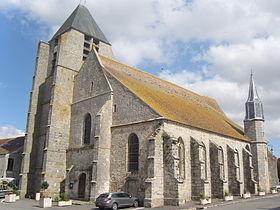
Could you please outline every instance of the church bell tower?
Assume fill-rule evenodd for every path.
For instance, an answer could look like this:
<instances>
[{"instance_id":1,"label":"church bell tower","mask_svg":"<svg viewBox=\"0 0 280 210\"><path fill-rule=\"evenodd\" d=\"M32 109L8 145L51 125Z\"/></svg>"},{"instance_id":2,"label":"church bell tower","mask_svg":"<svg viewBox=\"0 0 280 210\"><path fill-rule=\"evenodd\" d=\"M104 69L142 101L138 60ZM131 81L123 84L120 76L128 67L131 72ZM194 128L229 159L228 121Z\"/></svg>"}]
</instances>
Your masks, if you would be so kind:
<instances>
[{"instance_id":1,"label":"church bell tower","mask_svg":"<svg viewBox=\"0 0 280 210\"><path fill-rule=\"evenodd\" d=\"M256 87L254 82L253 73L251 73L250 78L249 91L248 98L245 104L246 112L244 123L244 130L245 134L251 141L251 147L253 158L252 160L254 169L254 178L256 182L257 180L259 190L269 192L269 177L268 170L267 147L267 142L264 131L264 120L263 105L258 95Z\"/></svg>"},{"instance_id":2,"label":"church bell tower","mask_svg":"<svg viewBox=\"0 0 280 210\"><path fill-rule=\"evenodd\" d=\"M39 42L32 88L30 95L30 103L27 117L26 136L24 146L22 167L20 177L20 189L22 195L33 196L40 190L41 183L46 180L49 184L48 192L51 195L58 195L63 186L66 175L66 152L68 148L70 131L71 105L72 103L74 79L93 47L98 53L108 57L114 57L111 47L111 45L91 15L88 9L82 5L79 4L54 35L49 42Z\"/></svg>"}]
</instances>

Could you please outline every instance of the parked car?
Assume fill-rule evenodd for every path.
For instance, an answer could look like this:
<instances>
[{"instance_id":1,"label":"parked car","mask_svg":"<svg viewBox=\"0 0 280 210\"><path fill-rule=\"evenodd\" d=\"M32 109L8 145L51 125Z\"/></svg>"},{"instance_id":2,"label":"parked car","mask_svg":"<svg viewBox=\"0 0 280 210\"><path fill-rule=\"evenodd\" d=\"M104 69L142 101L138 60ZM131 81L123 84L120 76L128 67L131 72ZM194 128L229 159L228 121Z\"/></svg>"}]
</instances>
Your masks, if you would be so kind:
<instances>
[{"instance_id":1,"label":"parked car","mask_svg":"<svg viewBox=\"0 0 280 210\"><path fill-rule=\"evenodd\" d=\"M138 198L134 197L133 197L127 193L123 192L112 192L108 193L104 193L100 195L99 196L96 200L96 206L100 208L98 209L103 209L110 208L114 210L117 210L118 208L125 207L130 207L135 206L133 207L138 207L139 202Z\"/></svg>"},{"instance_id":2,"label":"parked car","mask_svg":"<svg viewBox=\"0 0 280 210\"><path fill-rule=\"evenodd\" d=\"M11 190L1 190L0 188L0 198L4 198L6 194L12 192Z\"/></svg>"}]
</instances>

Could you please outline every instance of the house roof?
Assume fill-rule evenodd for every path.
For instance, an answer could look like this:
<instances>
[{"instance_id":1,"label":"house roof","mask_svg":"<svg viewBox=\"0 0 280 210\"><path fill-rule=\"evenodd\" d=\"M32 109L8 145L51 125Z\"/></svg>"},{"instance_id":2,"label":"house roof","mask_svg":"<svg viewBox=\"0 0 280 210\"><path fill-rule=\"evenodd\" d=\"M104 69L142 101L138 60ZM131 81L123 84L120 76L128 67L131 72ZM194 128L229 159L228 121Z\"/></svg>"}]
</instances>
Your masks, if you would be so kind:
<instances>
[{"instance_id":1,"label":"house roof","mask_svg":"<svg viewBox=\"0 0 280 210\"><path fill-rule=\"evenodd\" d=\"M55 34L52 39L53 39L67 31L72 28L77 30L96 39L105 43L110 44L109 42L95 21L89 11L86 7L82 5L78 5L77 7L71 14L68 18L58 30Z\"/></svg>"},{"instance_id":2,"label":"house roof","mask_svg":"<svg viewBox=\"0 0 280 210\"><path fill-rule=\"evenodd\" d=\"M197 94L191 91L178 86L174 84L158 78L150 74L121 63L110 59L101 55L99 55L101 62L104 67L105 71L111 75L125 86L160 115L166 119L194 127L237 139L248 141L248 140L245 136L242 128L227 117L220 108L215 100L211 98Z\"/></svg>"},{"instance_id":3,"label":"house roof","mask_svg":"<svg viewBox=\"0 0 280 210\"><path fill-rule=\"evenodd\" d=\"M20 137L4 139L0 139L0 155L2 155L14 152L23 147L24 143L25 136L24 138L24 136L20 136Z\"/></svg>"}]
</instances>

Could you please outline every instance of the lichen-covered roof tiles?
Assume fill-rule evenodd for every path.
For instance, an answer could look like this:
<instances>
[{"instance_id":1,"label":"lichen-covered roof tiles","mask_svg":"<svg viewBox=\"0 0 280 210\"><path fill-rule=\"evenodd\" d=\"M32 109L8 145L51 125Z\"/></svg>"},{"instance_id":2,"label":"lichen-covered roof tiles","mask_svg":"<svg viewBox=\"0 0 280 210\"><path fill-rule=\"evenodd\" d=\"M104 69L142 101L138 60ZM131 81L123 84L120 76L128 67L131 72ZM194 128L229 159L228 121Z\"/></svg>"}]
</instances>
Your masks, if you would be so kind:
<instances>
[{"instance_id":1,"label":"lichen-covered roof tiles","mask_svg":"<svg viewBox=\"0 0 280 210\"><path fill-rule=\"evenodd\" d=\"M248 140L244 135L243 129L238 125L229 119L227 117L222 111L215 100L211 98L199 95L191 91L187 90L172 83L165 81L147 73L126 65L110 59L103 56L99 55L102 63L106 71L124 85L132 92L164 118L190 126L238 139L247 141Z\"/></svg>"},{"instance_id":2,"label":"lichen-covered roof tiles","mask_svg":"<svg viewBox=\"0 0 280 210\"><path fill-rule=\"evenodd\" d=\"M19 149L23 148L24 142L25 137L24 136L20 136L20 137L11 138L7 139L0 139L0 155L4 155L18 150Z\"/></svg>"}]
</instances>

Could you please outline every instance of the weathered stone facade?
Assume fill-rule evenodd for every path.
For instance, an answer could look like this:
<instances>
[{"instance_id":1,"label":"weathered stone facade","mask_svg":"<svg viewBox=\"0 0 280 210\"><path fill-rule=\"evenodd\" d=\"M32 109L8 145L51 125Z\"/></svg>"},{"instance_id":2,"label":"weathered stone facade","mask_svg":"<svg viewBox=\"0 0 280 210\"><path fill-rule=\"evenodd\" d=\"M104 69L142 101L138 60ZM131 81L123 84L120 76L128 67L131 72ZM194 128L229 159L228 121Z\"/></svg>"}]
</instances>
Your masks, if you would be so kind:
<instances>
[{"instance_id":1,"label":"weathered stone facade","mask_svg":"<svg viewBox=\"0 0 280 210\"><path fill-rule=\"evenodd\" d=\"M52 39L49 43L40 42L34 80L31 97L24 154L24 162L22 170L21 189L23 193L33 194L38 191L42 181L47 180L50 185L49 191L54 195L64 190L71 198L93 200L101 193L112 191L125 191L140 198L140 202L149 207L168 205L181 205L192 199L198 199L202 196L222 198L227 193L239 196L246 192L256 193L258 187L267 190L275 184L274 161L267 160L267 149L262 120L245 120L245 133L224 115L214 100L201 96L137 70L112 60L113 55L110 45L93 36L94 43L90 53L86 55L88 44L88 34L74 28L70 28ZM188 105L193 108L189 113L199 113L203 118L193 120L189 114L180 120L175 116L182 114L161 106L161 102L165 104L174 103L170 98L181 105ZM212 116L223 128L215 125L207 126ZM147 86L151 88L143 95L137 94ZM158 94L158 98L148 97L152 94ZM198 112L202 107L206 111L202 113ZM198 125L189 124L185 119ZM156 100L160 97L167 100ZM142 84L144 80L150 82Z\"/></svg>"},{"instance_id":2,"label":"weathered stone facade","mask_svg":"<svg viewBox=\"0 0 280 210\"><path fill-rule=\"evenodd\" d=\"M5 139L0 139L0 178L14 178L15 182L18 184L20 176L21 171L22 159L22 155L24 140L25 138L26 137L22 136L20 137Z\"/></svg>"},{"instance_id":3,"label":"weathered stone facade","mask_svg":"<svg viewBox=\"0 0 280 210\"><path fill-rule=\"evenodd\" d=\"M280 158L278 158L277 163L278 175L279 183L280 181Z\"/></svg>"},{"instance_id":4,"label":"weathered stone facade","mask_svg":"<svg viewBox=\"0 0 280 210\"><path fill-rule=\"evenodd\" d=\"M274 186L279 185L278 171L277 168L277 159L278 161L277 157L275 157L272 153L268 151L268 160L269 178L270 184L269 182L270 187Z\"/></svg>"},{"instance_id":5,"label":"weathered stone facade","mask_svg":"<svg viewBox=\"0 0 280 210\"><path fill-rule=\"evenodd\" d=\"M24 156L20 183L22 194L27 194L34 197L34 193L39 191L42 181L47 180L50 185L48 191L52 194L57 194L64 188L66 173L66 151L68 147L70 136L70 131L71 105L75 94L74 85L74 79L83 64L85 36L80 30L71 29L52 39L49 43L41 42L39 44L35 70L29 108L26 131L27 135L23 154ZM113 56L110 45L103 43L97 46L101 53L111 57ZM91 43L89 48L92 49L95 45Z\"/></svg>"}]
</instances>

